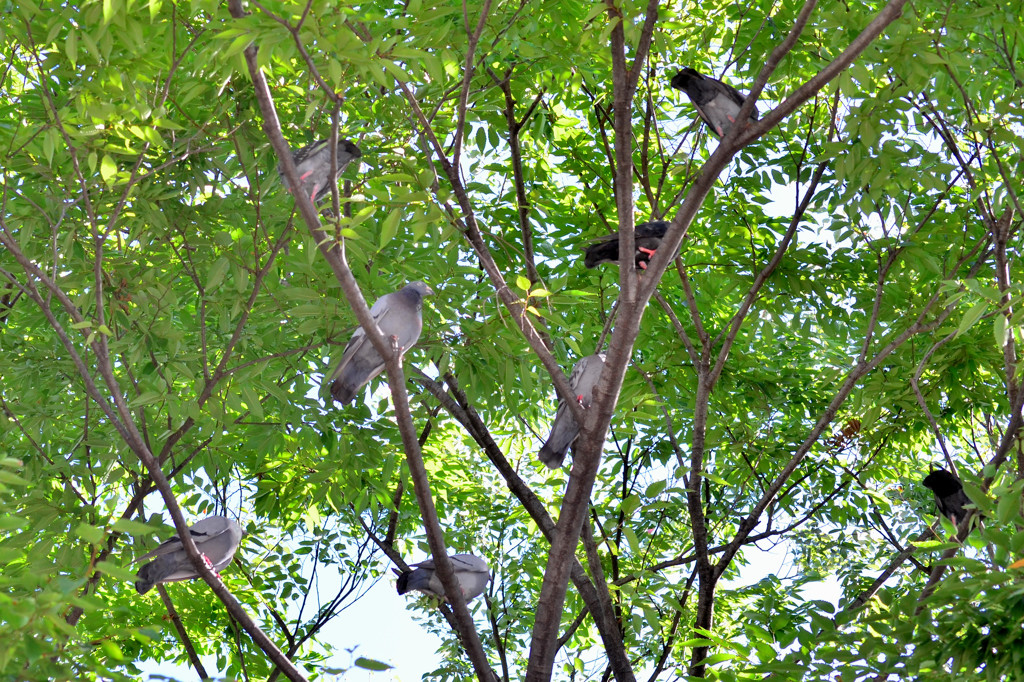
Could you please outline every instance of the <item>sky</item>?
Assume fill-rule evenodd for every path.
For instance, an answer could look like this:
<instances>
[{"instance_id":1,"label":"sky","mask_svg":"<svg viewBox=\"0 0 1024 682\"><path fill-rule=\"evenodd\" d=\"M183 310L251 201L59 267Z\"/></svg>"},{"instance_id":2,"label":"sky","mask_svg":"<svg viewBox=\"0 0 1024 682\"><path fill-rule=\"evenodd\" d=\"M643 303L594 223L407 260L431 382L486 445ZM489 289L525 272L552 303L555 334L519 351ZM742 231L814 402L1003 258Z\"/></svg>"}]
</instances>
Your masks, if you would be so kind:
<instances>
[{"instance_id":1,"label":"sky","mask_svg":"<svg viewBox=\"0 0 1024 682\"><path fill-rule=\"evenodd\" d=\"M376 682L419 682L423 674L436 668L440 661L436 651L441 641L439 637L430 633L415 620L416 612L407 610L409 603L423 603L413 594L401 596L396 593L393 576L376 583L362 598L346 609L322 631L322 639L332 643L340 652L327 663L333 667L348 668L360 656L394 665L392 670L377 672L353 668L346 673L344 680ZM184 681L196 679L196 673L189 667L166 663L148 662L142 666L146 679L155 680L165 676ZM219 676L224 672L217 670L215 656L203 657L203 663L210 675ZM173 599L174 584L167 586ZM321 589L330 589L331 584L324 584ZM230 566L222 572L228 574L231 570Z\"/></svg>"}]
</instances>

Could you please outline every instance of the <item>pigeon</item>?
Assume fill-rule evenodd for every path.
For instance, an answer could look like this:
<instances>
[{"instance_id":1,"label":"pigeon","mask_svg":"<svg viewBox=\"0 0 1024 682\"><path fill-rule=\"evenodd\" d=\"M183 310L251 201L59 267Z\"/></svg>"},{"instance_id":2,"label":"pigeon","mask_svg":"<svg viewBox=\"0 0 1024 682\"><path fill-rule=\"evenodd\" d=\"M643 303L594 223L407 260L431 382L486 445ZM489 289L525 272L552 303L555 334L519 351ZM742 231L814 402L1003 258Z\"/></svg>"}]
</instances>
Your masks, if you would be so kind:
<instances>
[{"instance_id":1,"label":"pigeon","mask_svg":"<svg viewBox=\"0 0 1024 682\"><path fill-rule=\"evenodd\" d=\"M580 428L571 412L563 400L560 400L548 439L538 453L539 460L552 469L560 467L569 449L577 439ZM590 408L593 390L599 380L605 361L605 354L599 353L582 358L575 365L569 378L569 382L579 404L585 408Z\"/></svg>"},{"instance_id":2,"label":"pigeon","mask_svg":"<svg viewBox=\"0 0 1024 682\"><path fill-rule=\"evenodd\" d=\"M939 468L930 472L923 480L923 484L933 492L936 504L940 513L948 518L955 526L964 519L967 513L964 506L972 503L964 492L960 480L954 475L943 469Z\"/></svg>"},{"instance_id":3,"label":"pigeon","mask_svg":"<svg viewBox=\"0 0 1024 682\"><path fill-rule=\"evenodd\" d=\"M661 221L650 221L636 226L634 231L636 267L645 270L651 258L660 244L669 226L669 222ZM605 262L618 263L619 257L619 235L615 233L601 237L597 243L593 244L586 249L584 263L587 268L594 268L598 265Z\"/></svg>"},{"instance_id":4,"label":"pigeon","mask_svg":"<svg viewBox=\"0 0 1024 682\"><path fill-rule=\"evenodd\" d=\"M376 301L370 310L371 315L385 337L396 342L402 354L413 347L422 332L422 300L424 296L434 295L434 291L420 280L409 284L397 291L383 296ZM352 401L360 389L383 370L385 361L367 338L363 327L358 327L346 346L341 361L329 377L331 394L334 400L344 404Z\"/></svg>"},{"instance_id":5,"label":"pigeon","mask_svg":"<svg viewBox=\"0 0 1024 682\"><path fill-rule=\"evenodd\" d=\"M291 153L304 192L308 193L314 205L330 194L331 182L329 177L331 168L331 152L329 148L329 140L320 140ZM362 154L360 149L353 142L340 138L337 144L337 165L334 182L352 160L360 158ZM285 188L291 193L292 189L284 175L283 168L279 162L278 171Z\"/></svg>"},{"instance_id":6,"label":"pigeon","mask_svg":"<svg viewBox=\"0 0 1024 682\"><path fill-rule=\"evenodd\" d=\"M468 602L482 594L490 577L488 564L483 559L471 554L455 554L448 557L465 601ZM399 595L415 590L447 600L441 581L435 572L435 564L433 558L413 565L415 570L404 572L393 569L398 576L397 591Z\"/></svg>"},{"instance_id":7,"label":"pigeon","mask_svg":"<svg viewBox=\"0 0 1024 682\"><path fill-rule=\"evenodd\" d=\"M728 135L746 97L733 87L715 79L703 75L691 68L684 68L671 79L671 87L686 93L697 109L701 117L720 138ZM757 121L758 112L755 105L748 122Z\"/></svg>"},{"instance_id":8,"label":"pigeon","mask_svg":"<svg viewBox=\"0 0 1024 682\"><path fill-rule=\"evenodd\" d=\"M153 588L155 584L192 579L199 576L179 537L175 536L159 545L156 549L137 559L132 563L154 559L140 568L134 585L139 594L144 594ZM244 533L238 523L224 516L214 515L203 519L190 526L189 531L194 542L210 568L216 571L230 565Z\"/></svg>"}]
</instances>

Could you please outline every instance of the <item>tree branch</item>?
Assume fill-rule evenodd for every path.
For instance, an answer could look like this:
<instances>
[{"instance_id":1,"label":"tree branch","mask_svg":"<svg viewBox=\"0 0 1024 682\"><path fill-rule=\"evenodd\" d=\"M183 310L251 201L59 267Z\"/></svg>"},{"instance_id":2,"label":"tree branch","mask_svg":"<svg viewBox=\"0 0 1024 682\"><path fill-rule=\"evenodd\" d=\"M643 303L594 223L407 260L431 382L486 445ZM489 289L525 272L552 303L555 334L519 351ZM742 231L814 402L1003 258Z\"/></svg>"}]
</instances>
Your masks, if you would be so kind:
<instances>
[{"instance_id":1,"label":"tree branch","mask_svg":"<svg viewBox=\"0 0 1024 682\"><path fill-rule=\"evenodd\" d=\"M202 681L210 678L205 669L185 628L163 584L157 584L156 588L164 604L170 619L179 636L181 642L191 663Z\"/></svg>"}]
</instances>

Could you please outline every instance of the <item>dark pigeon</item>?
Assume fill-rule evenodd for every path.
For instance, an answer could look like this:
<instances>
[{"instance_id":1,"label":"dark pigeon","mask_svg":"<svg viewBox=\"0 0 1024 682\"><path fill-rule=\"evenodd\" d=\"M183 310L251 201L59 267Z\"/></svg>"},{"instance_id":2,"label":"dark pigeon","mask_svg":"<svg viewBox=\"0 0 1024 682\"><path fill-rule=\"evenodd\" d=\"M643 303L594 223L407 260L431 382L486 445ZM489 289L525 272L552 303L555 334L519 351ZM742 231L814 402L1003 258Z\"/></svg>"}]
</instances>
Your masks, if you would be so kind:
<instances>
[{"instance_id":1,"label":"dark pigeon","mask_svg":"<svg viewBox=\"0 0 1024 682\"><path fill-rule=\"evenodd\" d=\"M155 584L193 579L199 576L179 537L176 536L164 542L152 551L137 559L133 563L153 559L138 570L135 588L140 594L144 594L153 588ZM230 564L239 545L243 534L241 527L234 521L224 516L215 515L202 519L189 527L189 531L197 548L205 557L212 570L218 571Z\"/></svg>"},{"instance_id":2,"label":"dark pigeon","mask_svg":"<svg viewBox=\"0 0 1024 682\"><path fill-rule=\"evenodd\" d=\"M422 332L422 305L423 297L435 294L424 282L418 281L407 285L400 290L383 296L374 303L370 312L381 331L388 340L395 340L403 353L413 347ZM348 343L340 362L329 378L331 394L335 400L344 404L352 401L360 389L384 369L384 360L367 338L364 329L359 326Z\"/></svg>"},{"instance_id":3,"label":"dark pigeon","mask_svg":"<svg viewBox=\"0 0 1024 682\"><path fill-rule=\"evenodd\" d=\"M940 513L956 525L966 517L965 505L972 504L964 492L962 484L956 476L941 468L931 471L922 483L933 492L936 504Z\"/></svg>"},{"instance_id":4,"label":"dark pigeon","mask_svg":"<svg viewBox=\"0 0 1024 682\"><path fill-rule=\"evenodd\" d=\"M661 221L650 221L636 226L634 231L635 251L635 263L637 268L646 269L651 257L659 246L669 226L669 222ZM619 235L615 233L600 238L598 242L588 247L585 253L584 263L587 268L593 268L602 263L619 263Z\"/></svg>"},{"instance_id":5,"label":"dark pigeon","mask_svg":"<svg viewBox=\"0 0 1024 682\"><path fill-rule=\"evenodd\" d=\"M330 179L331 161L331 152L329 148L329 140L319 140L292 153L293 159L301 184L302 190L311 197L311 201L315 204L325 197L330 195L332 183ZM337 145L337 171L334 177L334 183L351 161L361 157L361 151L352 141L339 139ZM278 171L285 188L291 193L292 188L284 175L282 166L278 163Z\"/></svg>"},{"instance_id":6,"label":"dark pigeon","mask_svg":"<svg viewBox=\"0 0 1024 682\"><path fill-rule=\"evenodd\" d=\"M733 87L718 80L703 75L691 68L684 68L671 79L671 87L686 93L697 109L701 117L720 138L728 135L745 100L745 96ZM750 124L757 120L758 112L755 106L749 119Z\"/></svg>"},{"instance_id":7,"label":"dark pigeon","mask_svg":"<svg viewBox=\"0 0 1024 682\"><path fill-rule=\"evenodd\" d=\"M580 429L573 415L563 400L559 400L558 406L548 439L539 452L538 456L541 462L553 469L560 467L569 449L577 439ZM584 357L576 363L569 378L569 384L581 406L588 409L592 402L592 393L599 380L605 361L605 354L601 353Z\"/></svg>"},{"instance_id":8,"label":"dark pigeon","mask_svg":"<svg viewBox=\"0 0 1024 682\"><path fill-rule=\"evenodd\" d=\"M454 570L456 579L461 589L464 600L468 602L482 594L490 577L488 564L482 559L471 554L455 554L448 557ZM429 559L413 565L414 571L403 572L393 569L398 576L397 585L397 593L401 595L413 590L418 590L426 594L446 599L443 586L435 571L434 559Z\"/></svg>"}]
</instances>

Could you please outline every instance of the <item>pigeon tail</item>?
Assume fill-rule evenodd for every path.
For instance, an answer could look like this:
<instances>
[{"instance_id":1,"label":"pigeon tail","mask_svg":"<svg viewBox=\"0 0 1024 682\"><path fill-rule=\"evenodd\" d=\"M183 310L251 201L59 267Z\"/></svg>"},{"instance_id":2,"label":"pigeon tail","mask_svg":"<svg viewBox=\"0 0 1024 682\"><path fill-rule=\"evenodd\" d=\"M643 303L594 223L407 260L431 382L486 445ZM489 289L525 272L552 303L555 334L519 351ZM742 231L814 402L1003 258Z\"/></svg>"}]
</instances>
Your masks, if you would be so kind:
<instances>
[{"instance_id":1,"label":"pigeon tail","mask_svg":"<svg viewBox=\"0 0 1024 682\"><path fill-rule=\"evenodd\" d=\"M161 582L172 574L177 567L178 562L173 556L166 555L158 557L154 560L142 566L137 573L135 587L139 594L144 594L153 588L155 584Z\"/></svg>"},{"instance_id":2,"label":"pigeon tail","mask_svg":"<svg viewBox=\"0 0 1024 682\"><path fill-rule=\"evenodd\" d=\"M587 247L585 254L584 263L586 268L592 269L605 262L609 262L614 263L618 261L619 255L619 247L617 235L610 235L612 237Z\"/></svg>"},{"instance_id":3,"label":"pigeon tail","mask_svg":"<svg viewBox=\"0 0 1024 682\"><path fill-rule=\"evenodd\" d=\"M343 404L346 404L352 401L356 396L356 390L345 384L342 379L338 379L331 383L330 389L331 395L334 400Z\"/></svg>"},{"instance_id":4,"label":"pigeon tail","mask_svg":"<svg viewBox=\"0 0 1024 682\"><path fill-rule=\"evenodd\" d=\"M546 442L537 455L539 460L551 469L556 469L561 467L567 454L569 447L568 445L559 451L557 451Z\"/></svg>"}]
</instances>

